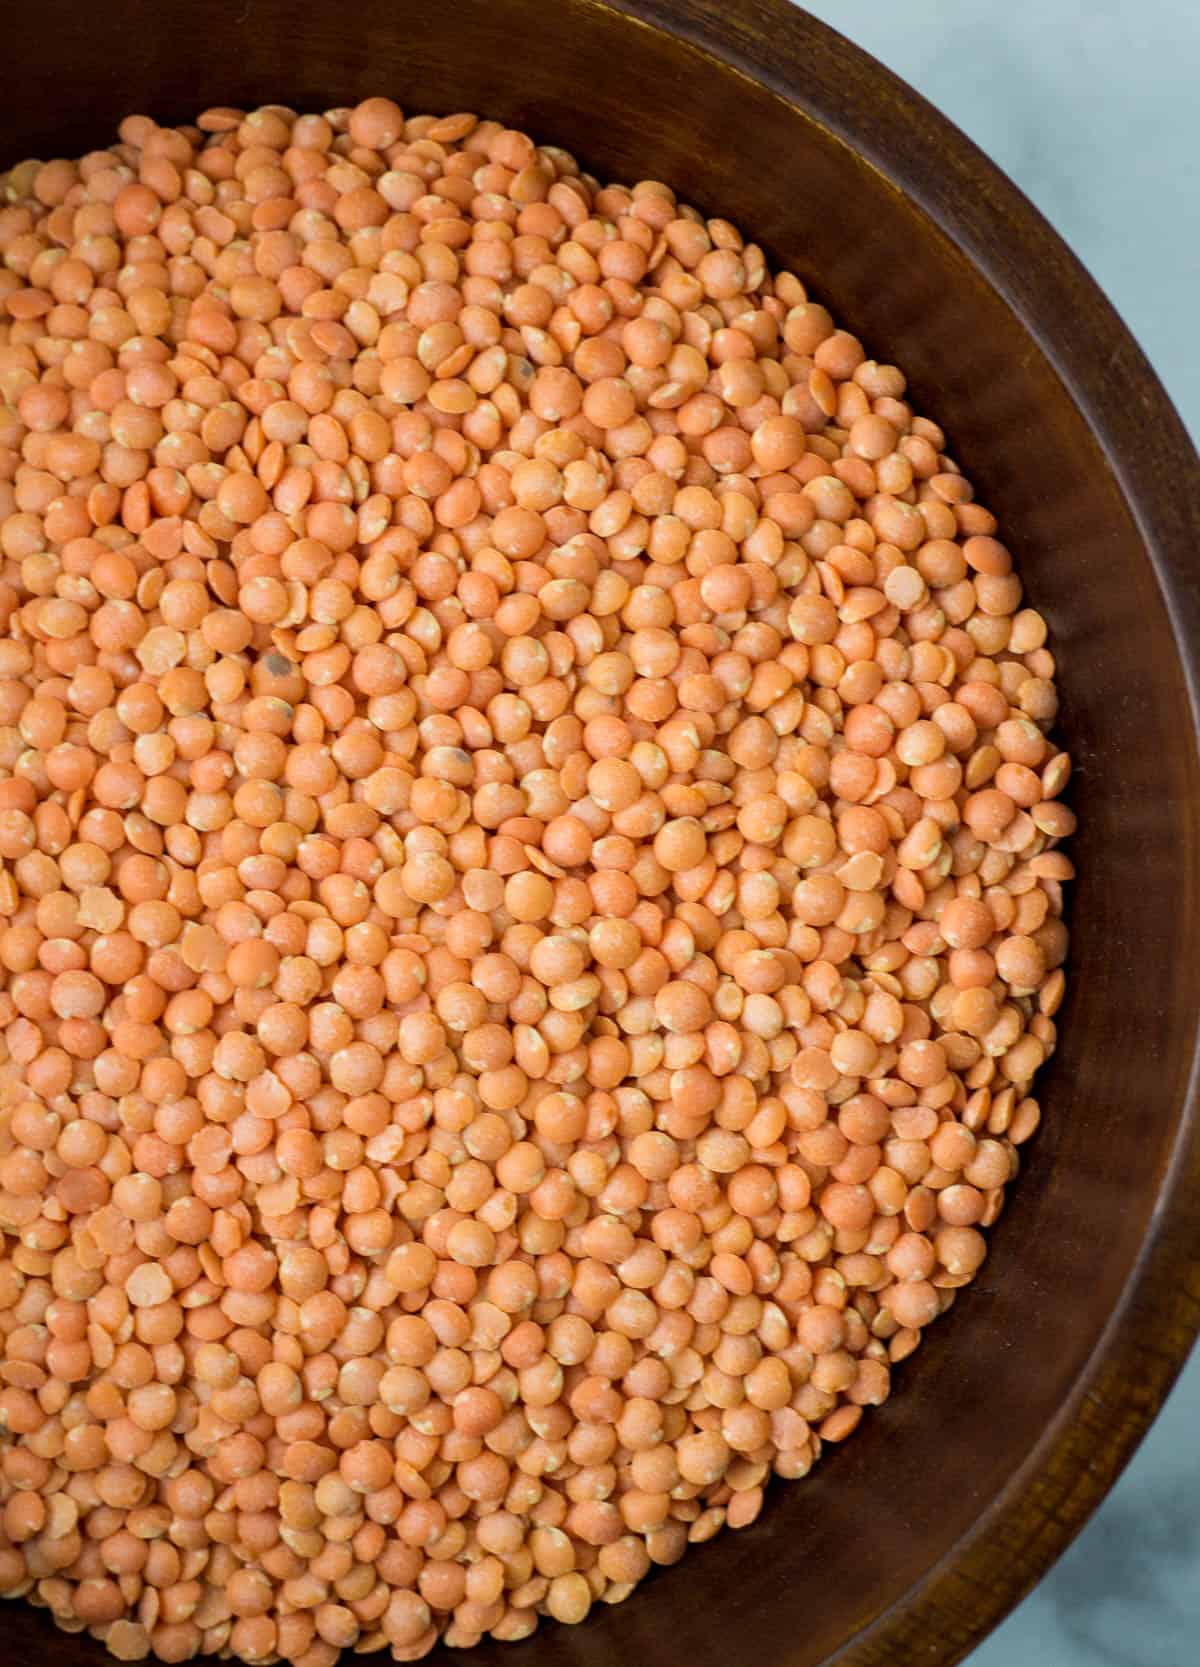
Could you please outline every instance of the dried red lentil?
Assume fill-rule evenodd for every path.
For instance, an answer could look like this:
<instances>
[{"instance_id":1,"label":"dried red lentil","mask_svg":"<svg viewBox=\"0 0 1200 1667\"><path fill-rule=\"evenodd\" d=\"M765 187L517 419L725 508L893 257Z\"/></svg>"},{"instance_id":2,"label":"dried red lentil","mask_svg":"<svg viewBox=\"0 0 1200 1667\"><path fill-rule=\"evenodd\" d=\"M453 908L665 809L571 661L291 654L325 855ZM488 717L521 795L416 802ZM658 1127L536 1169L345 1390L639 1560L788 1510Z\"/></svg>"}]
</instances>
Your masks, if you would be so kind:
<instances>
[{"instance_id":1,"label":"dried red lentil","mask_svg":"<svg viewBox=\"0 0 1200 1667\"><path fill-rule=\"evenodd\" d=\"M718 1530L754 1521L770 1474L796 1479L889 1393L891 1370L974 1274L1039 1111L1029 1085L1052 1047L1063 984L1067 757L1051 741L1055 663L995 526L904 385L726 221L702 218L658 182L600 188L566 153L470 115L413 118L379 98L322 115L214 109L180 130L131 116L110 149L11 170L0 207L0 891L4 1091L0 1122L0 1584L129 1660L210 1654L329 1667L347 1645L417 1659L435 1643L526 1637L542 1613L573 1623Z\"/></svg>"}]
</instances>

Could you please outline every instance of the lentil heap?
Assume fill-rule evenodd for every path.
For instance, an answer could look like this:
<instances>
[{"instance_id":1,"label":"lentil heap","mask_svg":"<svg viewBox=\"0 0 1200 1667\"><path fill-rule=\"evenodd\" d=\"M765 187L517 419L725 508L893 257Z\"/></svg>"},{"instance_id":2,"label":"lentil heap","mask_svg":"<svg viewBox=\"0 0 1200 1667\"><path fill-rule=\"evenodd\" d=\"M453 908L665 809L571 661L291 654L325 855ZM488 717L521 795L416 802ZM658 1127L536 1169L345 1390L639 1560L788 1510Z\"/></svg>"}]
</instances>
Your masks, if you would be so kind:
<instances>
[{"instance_id":1,"label":"lentil heap","mask_svg":"<svg viewBox=\"0 0 1200 1667\"><path fill-rule=\"evenodd\" d=\"M410 117L376 97L323 115L216 109L178 130L131 116L110 149L10 170L0 210L0 948L4 1091L0 1111L0 1588L103 1640L120 1660L210 1654L329 1667L345 1646L417 1659L435 1643L524 1638L544 1615L574 1623L721 1529L754 1521L770 1474L796 1479L888 1395L892 1370L974 1274L1038 1113L1030 1081L1052 1048L1063 983L1067 756L1051 741L1055 663L995 526L894 366L879 363L725 220L702 218L659 182L600 188L567 153L470 115Z\"/></svg>"}]
</instances>

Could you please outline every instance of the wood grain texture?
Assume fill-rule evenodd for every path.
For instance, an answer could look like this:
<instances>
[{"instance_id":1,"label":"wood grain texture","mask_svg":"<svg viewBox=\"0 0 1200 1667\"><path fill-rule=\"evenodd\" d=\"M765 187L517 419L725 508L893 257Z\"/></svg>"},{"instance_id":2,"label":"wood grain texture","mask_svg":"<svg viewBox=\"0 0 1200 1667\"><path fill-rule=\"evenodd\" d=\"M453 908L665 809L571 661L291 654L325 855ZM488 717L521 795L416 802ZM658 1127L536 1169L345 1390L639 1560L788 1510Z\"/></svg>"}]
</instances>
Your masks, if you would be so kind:
<instances>
[{"instance_id":1,"label":"wood grain texture","mask_svg":"<svg viewBox=\"0 0 1200 1667\"><path fill-rule=\"evenodd\" d=\"M1034 602L1050 619L1065 700L1061 727L1079 766L1072 799L1081 816L1069 995L1058 1056L1040 1083L1046 1117L980 1279L899 1375L897 1396L801 1485L776 1489L758 1525L705 1546L578 1630L547 1626L528 1644L468 1652L459 1667L606 1667L620 1659L683 1667L949 1667L970 1649L1057 1557L1119 1474L1167 1391L1200 1326L1200 1162L1195 1083L1200 960L1195 933L1200 826L1196 645L1200 640L1200 465L1156 378L1098 289L1023 196L922 100L858 50L783 0L460 0L437 9L409 1L161 0L108 0L102 22L72 0L2 1L6 81L0 157L71 155L104 141L129 109L184 120L205 104L284 100L311 109L387 91L411 108L484 110L568 147L608 178L660 177L700 207L729 216L799 274L873 353L905 367L919 408L946 426L952 450L1000 518ZM19 1605L0 1612L3 1658L66 1667L104 1659L98 1645L55 1633L44 1616Z\"/></svg>"}]
</instances>

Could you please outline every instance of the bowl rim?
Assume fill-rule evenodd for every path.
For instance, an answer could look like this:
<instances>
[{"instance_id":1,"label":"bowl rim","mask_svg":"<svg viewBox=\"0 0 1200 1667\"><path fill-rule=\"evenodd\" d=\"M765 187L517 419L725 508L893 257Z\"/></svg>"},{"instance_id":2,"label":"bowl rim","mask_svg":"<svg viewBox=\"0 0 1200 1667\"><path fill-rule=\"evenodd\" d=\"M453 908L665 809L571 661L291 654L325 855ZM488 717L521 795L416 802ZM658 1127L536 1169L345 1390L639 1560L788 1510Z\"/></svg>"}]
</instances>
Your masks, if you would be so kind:
<instances>
[{"instance_id":1,"label":"bowl rim","mask_svg":"<svg viewBox=\"0 0 1200 1667\"><path fill-rule=\"evenodd\" d=\"M1168 616L1190 712L1193 748L1200 730L1200 459L1174 404L1132 334L1088 270L1031 200L967 135L886 65L791 0L582 0L583 6L680 39L697 52L756 83L843 143L916 204L1013 311L1054 370L1100 447L1143 542ZM941 1559L892 1604L827 1657L822 1667L897 1667L901 1661L936 1658L941 1667L960 1661L1013 1609L1066 1550L1119 1478L1153 1422L1200 1335L1200 993L1194 989L1190 1050L1174 1135L1149 1226L1119 1298L1071 1392L1013 1475ZM855 124L850 100L840 120L803 92L815 57L845 69L844 87L871 85L871 122ZM937 154L937 170L897 172L895 157ZM1003 244L981 234L998 220L1006 226ZM1106 352L1095 351L1099 323Z\"/></svg>"},{"instance_id":2,"label":"bowl rim","mask_svg":"<svg viewBox=\"0 0 1200 1667\"><path fill-rule=\"evenodd\" d=\"M698 55L756 85L856 155L911 202L996 293L1036 343L1094 437L1142 540L1170 625L1189 712L1186 742L1195 756L1200 723L1200 459L1177 412L1134 338L1087 270L1030 200L964 133L884 64L790 0L570 0L570 9L678 40ZM1193 972L1187 1059L1180 1062L1177 1116L1152 1215L1117 1301L1070 1391L1011 1476L946 1552L894 1601L824 1658L823 1667L951 1667L982 1641L1062 1554L1118 1479L1166 1398L1200 1330L1200 980ZM1200 798L1186 807L1189 856L1200 850ZM938 169L897 166L896 158L937 154ZM822 68L823 97L808 96L814 63ZM828 86L840 82L846 96L831 99ZM61 0L49 0L50 18L62 13ZM1005 240L984 235L1000 221ZM869 86L870 108L855 94Z\"/></svg>"}]
</instances>

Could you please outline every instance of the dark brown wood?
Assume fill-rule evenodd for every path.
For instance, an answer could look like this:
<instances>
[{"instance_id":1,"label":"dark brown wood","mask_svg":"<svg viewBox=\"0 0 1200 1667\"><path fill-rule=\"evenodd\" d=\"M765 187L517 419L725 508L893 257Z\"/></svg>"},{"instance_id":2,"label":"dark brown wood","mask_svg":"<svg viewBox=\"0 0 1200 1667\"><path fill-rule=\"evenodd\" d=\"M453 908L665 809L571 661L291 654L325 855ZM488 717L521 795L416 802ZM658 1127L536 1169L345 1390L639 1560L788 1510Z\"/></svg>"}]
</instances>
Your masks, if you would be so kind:
<instances>
[{"instance_id":1,"label":"dark brown wood","mask_svg":"<svg viewBox=\"0 0 1200 1667\"><path fill-rule=\"evenodd\" d=\"M800 274L872 351L905 367L920 408L947 426L953 450L1001 518L1035 603L1049 616L1066 699L1061 726L1079 765L1073 799L1082 819L1069 996L1059 1052L1043 1083L1046 1117L981 1279L900 1375L899 1393L805 1483L777 1490L754 1529L720 1537L580 1629L546 1627L529 1644L469 1652L461 1667L605 1667L622 1658L670 1667L945 1667L961 1658L1051 1564L1116 1478L1168 1389L1200 1325L1200 1161L1195 1086L1200 951L1196 939L1200 798L1196 701L1200 606L1200 465L1158 382L1099 290L1026 200L966 139L884 69L784 0L460 0L434 7L405 0L156 0L110 0L98 11L71 0L2 1L5 94L0 156L72 155L105 140L128 110L185 120L205 104L280 101L311 109L386 91L415 109L480 109L572 148L599 174L626 180L656 174L701 207L730 216ZM0 1614L0 1647L10 1662L97 1663L99 1647L55 1633L43 1616L17 1605Z\"/></svg>"}]
</instances>

